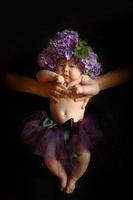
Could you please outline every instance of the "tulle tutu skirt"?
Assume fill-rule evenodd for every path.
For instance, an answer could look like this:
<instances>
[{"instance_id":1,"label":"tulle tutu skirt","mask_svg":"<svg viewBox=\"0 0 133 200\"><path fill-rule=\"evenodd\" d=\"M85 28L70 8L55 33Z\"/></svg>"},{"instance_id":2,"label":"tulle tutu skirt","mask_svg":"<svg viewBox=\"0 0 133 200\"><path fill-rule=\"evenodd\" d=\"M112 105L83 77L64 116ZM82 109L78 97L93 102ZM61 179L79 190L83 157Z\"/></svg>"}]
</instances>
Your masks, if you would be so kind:
<instances>
[{"instance_id":1,"label":"tulle tutu skirt","mask_svg":"<svg viewBox=\"0 0 133 200\"><path fill-rule=\"evenodd\" d=\"M23 129L21 133L21 138L30 148L32 152L38 155L44 159L51 159L56 157L57 159L61 161L64 166L68 165L68 160L71 161L76 155L76 153L80 152L84 149L88 149L91 152L102 139L102 135L97 118L95 118L93 114L87 114L84 119L75 123L74 124L73 119L68 120L68 121L63 124L58 124L53 121L47 113L46 111L37 111L24 120L24 125Z\"/></svg>"}]
</instances>

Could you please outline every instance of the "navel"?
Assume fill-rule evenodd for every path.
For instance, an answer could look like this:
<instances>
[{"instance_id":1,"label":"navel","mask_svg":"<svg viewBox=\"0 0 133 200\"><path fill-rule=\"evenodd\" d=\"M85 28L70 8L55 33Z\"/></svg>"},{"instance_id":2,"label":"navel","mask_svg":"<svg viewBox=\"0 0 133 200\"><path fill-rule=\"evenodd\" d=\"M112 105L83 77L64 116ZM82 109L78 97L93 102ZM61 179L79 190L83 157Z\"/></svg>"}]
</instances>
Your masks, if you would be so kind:
<instances>
[{"instance_id":1,"label":"navel","mask_svg":"<svg viewBox=\"0 0 133 200\"><path fill-rule=\"evenodd\" d=\"M67 112L64 112L64 116L66 117L67 116Z\"/></svg>"}]
</instances>

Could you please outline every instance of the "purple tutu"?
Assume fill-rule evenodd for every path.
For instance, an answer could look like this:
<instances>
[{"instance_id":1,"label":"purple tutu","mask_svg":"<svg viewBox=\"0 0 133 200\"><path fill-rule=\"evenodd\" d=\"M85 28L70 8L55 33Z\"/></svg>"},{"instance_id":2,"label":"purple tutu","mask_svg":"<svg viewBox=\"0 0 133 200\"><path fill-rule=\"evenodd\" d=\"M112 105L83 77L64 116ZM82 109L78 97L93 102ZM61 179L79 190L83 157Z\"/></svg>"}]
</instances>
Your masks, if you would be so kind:
<instances>
[{"instance_id":1,"label":"purple tutu","mask_svg":"<svg viewBox=\"0 0 133 200\"><path fill-rule=\"evenodd\" d=\"M102 137L101 128L100 130L99 125L97 119L91 114L87 114L87 116L82 120L78 122L74 123L72 119L69 120L63 124L58 124L53 121L48 115L45 111L38 111L33 114L24 121L24 127L22 131L21 136L22 140L27 144L28 144L32 151L34 153L40 156L44 159L51 159L51 158L56 156L56 158L60 160L64 165L69 161L67 160L78 152L82 151L84 149L88 149L89 151L93 150L100 141L101 141Z\"/></svg>"}]
</instances>

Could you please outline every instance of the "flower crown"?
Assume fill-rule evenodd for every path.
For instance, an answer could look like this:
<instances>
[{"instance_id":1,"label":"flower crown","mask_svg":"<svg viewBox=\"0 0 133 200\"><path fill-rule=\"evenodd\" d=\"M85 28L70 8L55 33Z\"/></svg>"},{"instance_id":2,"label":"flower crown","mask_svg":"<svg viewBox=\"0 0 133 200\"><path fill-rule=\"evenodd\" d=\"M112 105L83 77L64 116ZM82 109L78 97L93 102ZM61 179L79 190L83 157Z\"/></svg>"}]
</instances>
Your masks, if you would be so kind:
<instances>
[{"instance_id":1,"label":"flower crown","mask_svg":"<svg viewBox=\"0 0 133 200\"><path fill-rule=\"evenodd\" d=\"M98 57L96 53L94 53L94 52L90 46L88 46L86 41L80 39L78 33L75 31L74 31L65 30L61 32L57 32L55 38L51 39L47 48L42 50L42 52L38 54L37 61L39 65L39 66L49 70L54 71L57 64L58 59L62 58L66 58L68 60L72 58L72 57L80 64L82 73L85 74L89 75L91 78L95 78L100 74L102 70L101 65L98 61Z\"/></svg>"}]
</instances>

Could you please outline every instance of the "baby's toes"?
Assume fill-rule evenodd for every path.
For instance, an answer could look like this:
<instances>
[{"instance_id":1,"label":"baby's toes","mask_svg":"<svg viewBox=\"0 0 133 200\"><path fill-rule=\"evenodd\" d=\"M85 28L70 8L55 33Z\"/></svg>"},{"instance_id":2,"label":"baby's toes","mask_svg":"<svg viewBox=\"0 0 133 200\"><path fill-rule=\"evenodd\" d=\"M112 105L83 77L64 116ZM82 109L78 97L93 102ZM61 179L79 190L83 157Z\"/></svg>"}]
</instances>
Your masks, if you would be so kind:
<instances>
[{"instance_id":1,"label":"baby's toes","mask_svg":"<svg viewBox=\"0 0 133 200\"><path fill-rule=\"evenodd\" d=\"M70 180L66 188L65 193L69 194L73 192L74 191L76 182L72 180Z\"/></svg>"}]
</instances>

